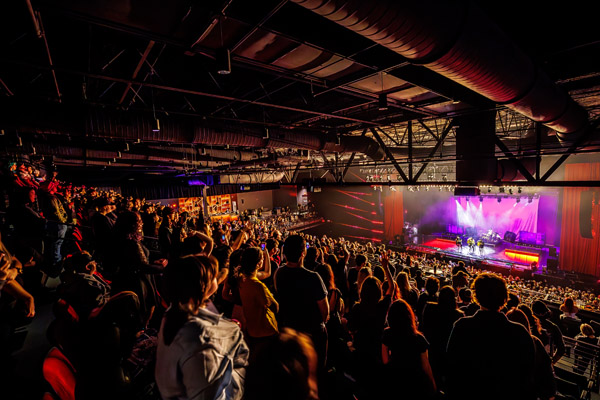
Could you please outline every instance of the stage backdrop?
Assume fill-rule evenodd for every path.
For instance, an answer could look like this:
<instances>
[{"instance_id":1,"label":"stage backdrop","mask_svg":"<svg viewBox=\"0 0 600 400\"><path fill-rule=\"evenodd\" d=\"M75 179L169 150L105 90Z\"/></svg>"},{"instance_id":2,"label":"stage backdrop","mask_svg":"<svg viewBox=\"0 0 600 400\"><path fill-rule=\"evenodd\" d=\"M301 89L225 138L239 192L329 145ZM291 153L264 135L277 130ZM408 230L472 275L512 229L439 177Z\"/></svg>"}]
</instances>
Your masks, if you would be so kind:
<instances>
[{"instance_id":1,"label":"stage backdrop","mask_svg":"<svg viewBox=\"0 0 600 400\"><path fill-rule=\"evenodd\" d=\"M560 253L559 260L561 269L598 276L600 276L599 266L600 262L600 209L598 195L594 205L588 205L592 208L591 217L591 226L596 235L592 238L585 238L581 236L580 227L580 218L581 194L585 191L594 190L589 188L564 188L563 195L563 203ZM576 164L567 164L565 168L565 180L575 181L580 180L600 180L600 163L580 163Z\"/></svg>"}]
</instances>

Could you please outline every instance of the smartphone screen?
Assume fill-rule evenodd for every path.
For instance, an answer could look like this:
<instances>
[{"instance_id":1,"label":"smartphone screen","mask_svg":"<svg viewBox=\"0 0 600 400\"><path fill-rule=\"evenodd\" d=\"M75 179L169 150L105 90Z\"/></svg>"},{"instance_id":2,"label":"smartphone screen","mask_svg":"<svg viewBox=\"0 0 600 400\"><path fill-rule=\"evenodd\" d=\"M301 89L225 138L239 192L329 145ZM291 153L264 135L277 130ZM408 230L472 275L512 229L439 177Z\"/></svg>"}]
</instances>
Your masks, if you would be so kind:
<instances>
[{"instance_id":1,"label":"smartphone screen","mask_svg":"<svg viewBox=\"0 0 600 400\"><path fill-rule=\"evenodd\" d=\"M311 246L310 245L308 242L306 245L306 249L307 249Z\"/></svg>"},{"instance_id":2,"label":"smartphone screen","mask_svg":"<svg viewBox=\"0 0 600 400\"><path fill-rule=\"evenodd\" d=\"M264 251L266 247L266 246L263 242L261 245L261 249Z\"/></svg>"},{"instance_id":3,"label":"smartphone screen","mask_svg":"<svg viewBox=\"0 0 600 400\"><path fill-rule=\"evenodd\" d=\"M225 235L222 235L222 240L225 240Z\"/></svg>"}]
</instances>

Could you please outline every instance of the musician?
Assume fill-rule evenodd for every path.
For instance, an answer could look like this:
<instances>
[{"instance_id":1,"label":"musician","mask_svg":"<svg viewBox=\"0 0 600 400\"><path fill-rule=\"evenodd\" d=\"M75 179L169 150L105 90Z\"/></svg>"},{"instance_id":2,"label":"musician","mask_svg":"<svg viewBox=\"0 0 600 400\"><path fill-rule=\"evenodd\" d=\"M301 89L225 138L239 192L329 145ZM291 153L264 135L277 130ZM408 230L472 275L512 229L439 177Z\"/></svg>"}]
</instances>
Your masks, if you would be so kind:
<instances>
[{"instance_id":1,"label":"musician","mask_svg":"<svg viewBox=\"0 0 600 400\"><path fill-rule=\"evenodd\" d=\"M469 237L467 241L468 247L469 247L469 251L470 253L474 253L475 249L475 240L471 237Z\"/></svg>"},{"instance_id":2,"label":"musician","mask_svg":"<svg viewBox=\"0 0 600 400\"><path fill-rule=\"evenodd\" d=\"M484 253L484 243L482 239L480 239L477 241L477 245L480 255L483 255Z\"/></svg>"},{"instance_id":3,"label":"musician","mask_svg":"<svg viewBox=\"0 0 600 400\"><path fill-rule=\"evenodd\" d=\"M461 252L462 252L462 238L459 236L457 236L455 240L456 245L458 250Z\"/></svg>"}]
</instances>

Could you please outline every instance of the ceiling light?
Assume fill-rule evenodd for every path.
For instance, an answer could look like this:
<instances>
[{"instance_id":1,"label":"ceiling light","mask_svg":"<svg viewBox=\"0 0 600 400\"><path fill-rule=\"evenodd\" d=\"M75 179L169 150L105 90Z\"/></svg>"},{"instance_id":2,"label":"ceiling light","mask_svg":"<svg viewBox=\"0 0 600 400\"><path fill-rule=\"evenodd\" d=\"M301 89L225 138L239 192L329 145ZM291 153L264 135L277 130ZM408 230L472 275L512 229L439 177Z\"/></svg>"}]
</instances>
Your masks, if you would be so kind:
<instances>
[{"instance_id":1,"label":"ceiling light","mask_svg":"<svg viewBox=\"0 0 600 400\"><path fill-rule=\"evenodd\" d=\"M387 95L385 94L380 94L379 97L378 103L378 107L379 111L383 111L388 110L388 102Z\"/></svg>"},{"instance_id":2,"label":"ceiling light","mask_svg":"<svg viewBox=\"0 0 600 400\"><path fill-rule=\"evenodd\" d=\"M231 59L230 50L226 48L219 48L216 52L217 73L221 75L227 75L231 73Z\"/></svg>"}]
</instances>

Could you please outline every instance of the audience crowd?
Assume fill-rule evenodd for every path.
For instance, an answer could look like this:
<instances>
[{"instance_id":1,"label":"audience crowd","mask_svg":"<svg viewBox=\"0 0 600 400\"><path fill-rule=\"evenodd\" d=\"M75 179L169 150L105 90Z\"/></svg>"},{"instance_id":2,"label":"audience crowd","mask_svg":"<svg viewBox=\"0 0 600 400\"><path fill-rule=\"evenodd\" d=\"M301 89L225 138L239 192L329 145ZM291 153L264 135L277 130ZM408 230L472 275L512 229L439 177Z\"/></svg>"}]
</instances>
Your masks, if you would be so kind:
<instances>
[{"instance_id":1,"label":"audience crowd","mask_svg":"<svg viewBox=\"0 0 600 400\"><path fill-rule=\"evenodd\" d=\"M318 237L290 230L291 216L266 218L245 216L230 223L215 223L140 199L126 198L113 191L68 185L51 178L35 185L21 176L13 182L0 240L0 270L2 343L7 343L16 326L35 317L36 301L54 296L54 318L47 331L48 340L64 355L76 378L76 398L251 399L376 399L386 396L401 399L559 399L554 367L568 350L544 300L561 300L564 318L577 319L578 306L598 305L598 298L591 293L505 277L451 261L388 250L382 245L346 241L342 238ZM591 326L583 323L576 339L574 373L583 374L595 366L595 360L581 356L599 343ZM53 295L43 282L50 277L61 281ZM547 293L547 298L524 301L530 291ZM4 345L1 364L10 358Z\"/></svg>"}]
</instances>

